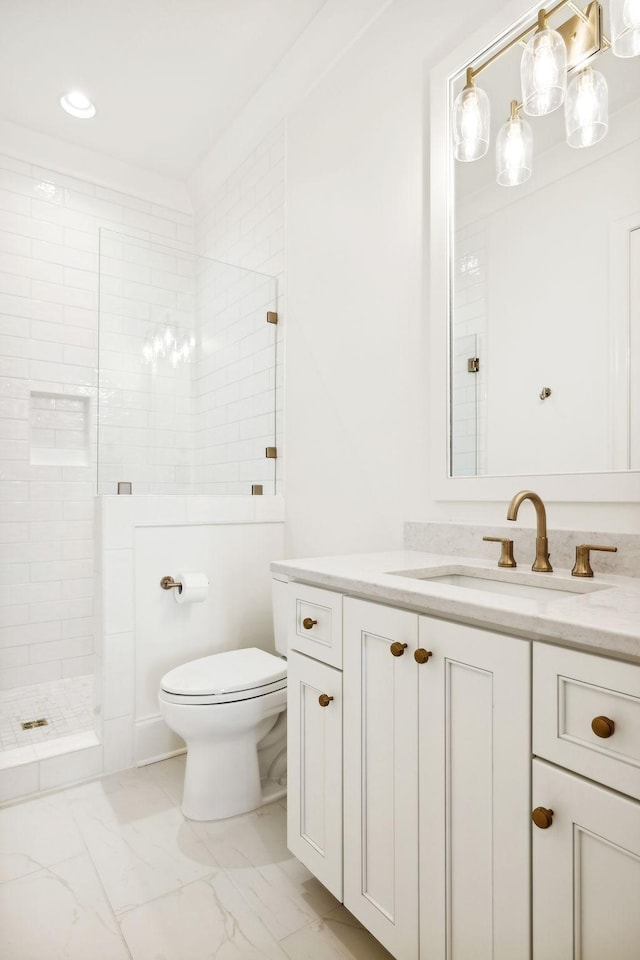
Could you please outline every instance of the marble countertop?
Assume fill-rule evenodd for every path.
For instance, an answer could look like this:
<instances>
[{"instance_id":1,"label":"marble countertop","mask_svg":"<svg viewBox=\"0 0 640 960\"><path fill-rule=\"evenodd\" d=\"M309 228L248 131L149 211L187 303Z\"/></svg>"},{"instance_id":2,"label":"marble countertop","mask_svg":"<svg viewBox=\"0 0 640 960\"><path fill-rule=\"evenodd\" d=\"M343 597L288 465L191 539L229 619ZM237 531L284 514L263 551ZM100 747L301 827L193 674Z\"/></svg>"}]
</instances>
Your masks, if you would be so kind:
<instances>
[{"instance_id":1,"label":"marble countertop","mask_svg":"<svg viewBox=\"0 0 640 960\"><path fill-rule=\"evenodd\" d=\"M272 573L353 596L377 601L532 639L542 640L640 663L640 579L607 574L588 579L571 577L569 569L534 574L526 567L504 570L485 560L407 550L388 552L278 561L271 563ZM436 570L439 575L464 572L482 576L485 572L503 582L514 584L535 584L547 588L540 598L514 596L425 579L416 579L406 574L428 574ZM552 597L548 589L571 590Z\"/></svg>"}]
</instances>

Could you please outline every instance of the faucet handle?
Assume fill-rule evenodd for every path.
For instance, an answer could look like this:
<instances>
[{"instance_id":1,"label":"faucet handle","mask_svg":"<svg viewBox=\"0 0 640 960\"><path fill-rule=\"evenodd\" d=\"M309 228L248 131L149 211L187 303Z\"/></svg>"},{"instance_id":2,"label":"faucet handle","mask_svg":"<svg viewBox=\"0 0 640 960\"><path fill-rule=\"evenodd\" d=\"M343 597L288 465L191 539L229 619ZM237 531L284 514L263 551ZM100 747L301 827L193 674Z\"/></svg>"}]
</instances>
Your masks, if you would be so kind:
<instances>
[{"instance_id":1,"label":"faucet handle","mask_svg":"<svg viewBox=\"0 0 640 960\"><path fill-rule=\"evenodd\" d=\"M483 541L500 543L502 545L500 558L498 562L499 567L515 568L517 564L514 557L513 550L513 540L506 538L483 536Z\"/></svg>"},{"instance_id":2,"label":"faucet handle","mask_svg":"<svg viewBox=\"0 0 640 960\"><path fill-rule=\"evenodd\" d=\"M574 566L572 570L572 576L593 578L594 574L590 562L590 551L595 550L605 552L617 552L617 547L613 546L608 546L588 544L576 545L576 557Z\"/></svg>"}]
</instances>

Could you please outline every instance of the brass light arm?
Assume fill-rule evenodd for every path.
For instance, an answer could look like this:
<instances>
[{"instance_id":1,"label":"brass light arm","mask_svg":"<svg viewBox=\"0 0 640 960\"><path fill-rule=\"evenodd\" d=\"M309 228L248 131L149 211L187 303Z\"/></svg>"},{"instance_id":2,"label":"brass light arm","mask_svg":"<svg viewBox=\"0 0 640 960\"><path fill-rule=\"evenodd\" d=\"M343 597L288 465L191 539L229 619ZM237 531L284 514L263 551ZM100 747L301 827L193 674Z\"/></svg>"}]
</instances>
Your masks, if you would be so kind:
<instances>
[{"instance_id":1,"label":"brass light arm","mask_svg":"<svg viewBox=\"0 0 640 960\"><path fill-rule=\"evenodd\" d=\"M467 82L470 76L472 80L481 72L511 48L521 42L531 33L539 28L540 18L540 14L546 20L553 16L560 9L570 4L571 0L561 0L548 10L540 9L538 19L535 23L531 24L508 42L477 67L467 69Z\"/></svg>"},{"instance_id":2,"label":"brass light arm","mask_svg":"<svg viewBox=\"0 0 640 960\"><path fill-rule=\"evenodd\" d=\"M523 44L530 34L544 27L549 19L561 9L567 6L576 17L586 24L590 24L589 16L572 0L562 0L547 10L543 8L539 10L537 20L524 29L517 35L503 45L484 61L475 67L468 67L466 73L466 86L471 88L476 77L505 53L513 47L519 44ZM605 50L611 47L611 42L604 34L600 32L601 50Z\"/></svg>"}]
</instances>

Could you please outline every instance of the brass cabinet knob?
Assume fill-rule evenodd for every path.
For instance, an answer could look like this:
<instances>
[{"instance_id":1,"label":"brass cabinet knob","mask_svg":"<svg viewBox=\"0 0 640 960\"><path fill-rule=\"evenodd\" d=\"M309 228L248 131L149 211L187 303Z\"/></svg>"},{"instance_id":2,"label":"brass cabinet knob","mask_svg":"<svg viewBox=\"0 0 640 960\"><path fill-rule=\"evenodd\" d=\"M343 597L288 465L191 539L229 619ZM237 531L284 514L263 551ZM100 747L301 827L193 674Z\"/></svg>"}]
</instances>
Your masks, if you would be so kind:
<instances>
[{"instance_id":1,"label":"brass cabinet knob","mask_svg":"<svg viewBox=\"0 0 640 960\"><path fill-rule=\"evenodd\" d=\"M414 653L414 658L418 664L422 664L426 663L433 654L429 651L423 648L418 648Z\"/></svg>"},{"instance_id":2,"label":"brass cabinet knob","mask_svg":"<svg viewBox=\"0 0 640 960\"><path fill-rule=\"evenodd\" d=\"M304 629L309 630L315 625L316 625L318 621L309 617L305 617L302 622Z\"/></svg>"},{"instance_id":3,"label":"brass cabinet knob","mask_svg":"<svg viewBox=\"0 0 640 960\"><path fill-rule=\"evenodd\" d=\"M327 707L330 702L334 700L334 697L324 693L319 696L318 700L320 707Z\"/></svg>"},{"instance_id":4,"label":"brass cabinet knob","mask_svg":"<svg viewBox=\"0 0 640 960\"><path fill-rule=\"evenodd\" d=\"M402 656L404 652L408 645L407 643L393 642L390 647L390 651L393 656L398 657Z\"/></svg>"},{"instance_id":5,"label":"brass cabinet knob","mask_svg":"<svg viewBox=\"0 0 640 960\"><path fill-rule=\"evenodd\" d=\"M553 819L553 810L542 807L536 807L532 813L532 821L539 829L547 829L552 825Z\"/></svg>"},{"instance_id":6,"label":"brass cabinet knob","mask_svg":"<svg viewBox=\"0 0 640 960\"><path fill-rule=\"evenodd\" d=\"M605 739L611 737L615 731L615 725L614 721L604 716L596 716L591 723L591 727L594 734L599 737Z\"/></svg>"}]
</instances>

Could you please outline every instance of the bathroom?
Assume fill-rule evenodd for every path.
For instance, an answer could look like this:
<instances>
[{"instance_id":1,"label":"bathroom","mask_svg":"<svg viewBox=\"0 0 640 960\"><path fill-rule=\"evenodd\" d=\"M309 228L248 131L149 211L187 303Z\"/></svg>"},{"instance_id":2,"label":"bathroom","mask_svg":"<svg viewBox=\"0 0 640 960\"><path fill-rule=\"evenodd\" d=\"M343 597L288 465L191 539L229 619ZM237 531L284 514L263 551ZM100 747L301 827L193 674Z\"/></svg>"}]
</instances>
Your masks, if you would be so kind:
<instances>
[{"instance_id":1,"label":"bathroom","mask_svg":"<svg viewBox=\"0 0 640 960\"><path fill-rule=\"evenodd\" d=\"M512 372L507 391L530 390L534 412L525 423L503 395L491 412L476 399L475 420L490 416L498 437L481 432L470 462L465 408L453 408L452 450L447 449L447 304L444 189L442 77L457 73L534 9L516 1L437 5L426 0L317 0L200 4L144 0L134 5L31 1L4 4L0 162L0 347L2 607L0 669L0 847L9 869L0 876L0 926L10 934L9 960L35 956L197 959L209 957L413 957L411 948L383 947L385 934L347 908L287 850L284 754L280 740L263 761L274 799L254 813L207 822L181 816L185 747L163 720L157 698L162 676L187 661L253 646L274 653L271 562L405 550L497 560L501 548L482 536L513 536L519 577L535 559L536 513L526 502L510 525L506 507L519 490L534 489L544 500L551 562L569 580L577 544L617 545L618 553L591 553L595 577L640 576L639 390L614 355L595 368L608 336L627 359L637 346L639 291L628 292L629 342L603 324L604 342L582 336L590 302L607 312L606 287L591 289L594 275L611 273L605 243L577 281L581 326L557 333L550 365L543 354L551 308L531 295L542 282L535 267L503 276L502 301L517 302L531 336L517 339L506 318L500 329ZM639 141L637 101L614 109L615 77L638 77L638 59L617 59L608 52L601 61L611 94L609 131L597 150L602 161ZM544 277L575 242L562 195L545 230ZM481 392L488 370L469 315L460 314L460 357L481 357L474 388ZM159 580L203 573L209 584L202 602L185 603ZM502 61L476 79L507 122L512 88L500 90ZM64 114L59 98L78 88L95 101L95 118ZM473 287L476 248L465 246L456 303ZM605 208L600 188L582 194L580 229ZM640 211L637 178L632 178L616 223ZM470 177L493 177L493 143L488 160L462 165ZM580 355L565 383L561 364L567 336ZM566 435L568 395L589 412ZM551 443L535 446L536 418L552 422ZM570 194L567 160L557 161ZM560 316L570 317L568 300L558 300ZM541 137L545 119L530 121ZM622 284L608 293L623 302Z\"/></svg>"}]
</instances>

